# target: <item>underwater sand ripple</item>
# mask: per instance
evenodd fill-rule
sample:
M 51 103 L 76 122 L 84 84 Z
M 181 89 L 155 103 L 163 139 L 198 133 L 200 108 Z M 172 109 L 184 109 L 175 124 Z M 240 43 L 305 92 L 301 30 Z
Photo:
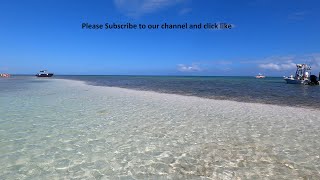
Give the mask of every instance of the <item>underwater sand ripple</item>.
M 260 104 L 225 101 L 133 90 L 110 87 L 98 87 L 86 85 L 81 82 L 66 80 L 53 80 L 47 82 L 48 91 L 42 93 L 35 84 L 29 91 L 2 98 L 2 102 L 11 101 L 12 110 L 1 110 L 0 131 L 1 136 L 0 147 L 1 156 L 0 179 L 25 179 L 29 178 L 48 179 L 72 178 L 105 179 L 216 179 L 301 179 L 320 179 L 320 112 L 316 110 Z M 44 82 L 37 86 L 44 86 Z

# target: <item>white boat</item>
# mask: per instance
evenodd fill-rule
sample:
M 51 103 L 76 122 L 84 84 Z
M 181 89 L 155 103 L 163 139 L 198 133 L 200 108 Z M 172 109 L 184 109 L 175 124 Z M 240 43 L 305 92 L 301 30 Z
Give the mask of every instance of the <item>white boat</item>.
M 255 77 L 258 79 L 265 78 L 265 76 L 260 73 Z
M 311 67 L 306 64 L 297 64 L 297 69 L 294 77 L 292 74 L 290 77 L 285 77 L 284 80 L 289 84 L 309 84 L 310 82 L 310 81 Z
M 8 78 L 12 75 L 5 73 L 1 73 L 0 76 L 2 78 Z
M 39 73 L 34 76 L 41 77 L 51 77 L 55 74 L 51 73 L 48 73 L 47 70 L 41 70 L 40 73 Z

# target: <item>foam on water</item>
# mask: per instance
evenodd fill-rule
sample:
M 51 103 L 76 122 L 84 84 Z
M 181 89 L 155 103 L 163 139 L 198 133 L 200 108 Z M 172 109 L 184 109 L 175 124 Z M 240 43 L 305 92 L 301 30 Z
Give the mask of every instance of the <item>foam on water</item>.
M 300 108 L 207 99 L 177 95 L 132 90 L 110 87 L 99 87 L 86 85 L 81 82 L 66 80 L 46 80 L 38 79 L 43 83 L 34 83 L 23 90 L 0 93 L 0 179 L 106 179 L 246 179 L 259 179 L 263 178 L 272 179 L 320 179 L 320 111 Z

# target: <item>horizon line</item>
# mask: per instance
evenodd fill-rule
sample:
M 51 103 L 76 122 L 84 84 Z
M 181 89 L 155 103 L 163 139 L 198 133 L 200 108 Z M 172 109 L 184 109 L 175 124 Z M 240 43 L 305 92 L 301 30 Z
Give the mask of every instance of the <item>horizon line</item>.
M 54 76 L 159 76 L 176 77 L 254 77 L 257 75 L 151 75 L 153 74 L 148 75 L 130 74 L 54 74 Z M 33 74 L 11 74 L 11 76 L 36 76 Z M 268 77 L 284 77 L 282 76 L 265 76 Z

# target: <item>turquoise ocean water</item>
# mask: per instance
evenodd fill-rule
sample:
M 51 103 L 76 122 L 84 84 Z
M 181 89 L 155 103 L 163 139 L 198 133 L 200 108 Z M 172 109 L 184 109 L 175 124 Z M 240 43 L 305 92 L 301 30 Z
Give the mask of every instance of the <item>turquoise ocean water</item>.
M 291 84 L 286 84 L 282 77 L 268 77 L 264 79 L 257 79 L 254 77 L 211 77 L 179 76 L 56 76 L 56 78 L 71 79 L 83 81 L 91 85 L 104 86 L 111 86 L 128 88 L 140 90 L 149 90 L 159 92 L 185 95 L 216 99 L 231 100 L 243 102 L 251 102 L 272 104 L 302 107 L 307 107 L 319 109 L 320 95 L 320 86 L 299 86 Z
M 247 77 L 160 77 L 86 76 L 46 78 L 41 79 L 29 76 L 18 76 L 7 79 L 0 79 L 0 179 L 320 179 L 320 112 L 317 106 L 319 87 L 286 85 L 280 78 L 274 78 L 259 80 Z M 101 86 L 114 86 L 155 91 L 159 93 Z M 302 107 L 297 107 L 293 102 L 299 102 Z M 76 81 L 65 80 L 65 78 L 80 80 Z M 295 93 L 302 96 L 296 97 Z

